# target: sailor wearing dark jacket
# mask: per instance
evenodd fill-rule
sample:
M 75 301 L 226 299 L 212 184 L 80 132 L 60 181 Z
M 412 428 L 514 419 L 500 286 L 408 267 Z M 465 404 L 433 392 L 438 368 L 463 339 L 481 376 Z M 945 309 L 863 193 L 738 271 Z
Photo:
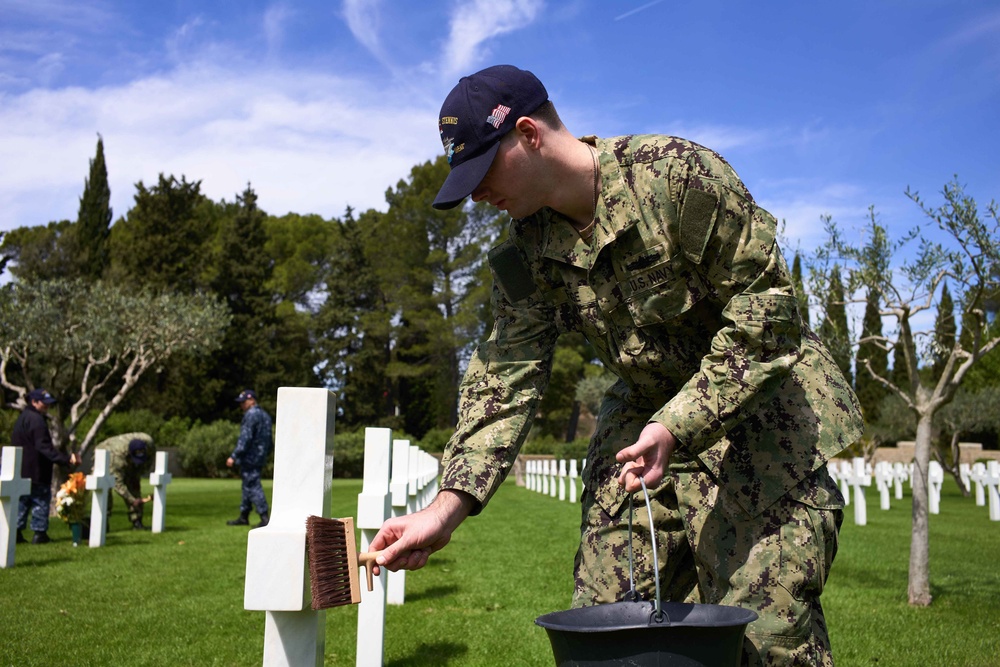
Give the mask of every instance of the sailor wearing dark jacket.
M 20 498 L 17 531 L 17 543 L 26 542 L 21 532 L 27 526 L 29 510 L 31 515 L 30 528 L 34 533 L 32 544 L 43 544 L 50 541 L 47 531 L 50 511 L 53 464 L 58 463 L 64 466 L 78 466 L 79 459 L 76 453 L 68 455 L 60 451 L 54 446 L 45 416 L 50 405 L 57 401 L 47 390 L 39 388 L 27 393 L 28 404 L 17 419 L 13 428 L 11 442 L 13 446 L 21 447 L 23 451 L 21 475 L 31 480 L 30 494 Z

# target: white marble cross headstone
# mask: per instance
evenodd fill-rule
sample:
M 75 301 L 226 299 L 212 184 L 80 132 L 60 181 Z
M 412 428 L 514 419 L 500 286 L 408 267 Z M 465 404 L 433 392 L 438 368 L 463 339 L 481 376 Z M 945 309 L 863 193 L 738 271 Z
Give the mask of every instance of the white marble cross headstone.
M 92 491 L 90 534 L 89 538 L 89 546 L 93 548 L 104 546 L 106 539 L 108 511 L 109 490 L 114 487 L 115 481 L 114 476 L 109 473 L 109 452 L 104 449 L 96 449 L 94 455 L 94 468 L 92 473 L 86 477 L 86 489 Z
M 542 495 L 549 495 L 549 482 L 550 476 L 549 471 L 550 463 L 548 459 L 544 459 L 541 463 L 542 463 Z
M 569 503 L 576 503 L 577 491 L 577 482 L 578 476 L 577 465 L 577 461 L 575 458 L 569 460 Z
M 21 477 L 22 453 L 22 447 L 4 446 L 2 450 L 2 463 L 0 463 L 0 554 L 4 558 L 0 564 L 4 568 L 13 567 L 15 560 L 15 556 L 17 517 L 20 498 L 30 493 L 31 479 Z
M 560 501 L 566 501 L 566 485 L 567 471 L 566 460 L 560 459 L 558 463 L 559 464 L 558 471 L 558 497 Z
M 880 509 L 885 510 L 890 510 L 890 485 L 893 480 L 893 476 L 892 469 L 889 463 L 885 461 L 881 461 L 876 464 L 874 468 L 877 489 L 879 490 L 880 496 Z
M 835 476 L 839 481 L 841 492 L 845 501 L 845 505 L 850 505 L 851 501 L 851 493 L 850 480 L 853 469 L 853 464 L 845 460 L 835 460 L 831 462 L 831 468 L 837 471 Z
M 965 488 L 969 489 L 971 485 L 971 471 L 969 463 L 959 463 L 959 476 Z
M 842 466 L 842 474 L 849 484 L 853 489 L 854 517 L 856 525 L 866 525 L 867 521 L 866 502 L 864 487 L 871 485 L 871 476 L 866 473 L 864 457 L 855 457 L 849 472 L 845 474 Z
M 166 506 L 166 487 L 172 482 L 172 476 L 168 471 L 168 452 L 160 451 L 156 453 L 155 469 L 150 476 L 150 482 L 154 489 L 154 496 L 151 528 L 153 533 L 160 533 L 164 531 Z
M 381 526 L 391 514 L 390 471 L 392 440 L 391 428 L 365 428 L 365 444 L 363 482 L 362 492 L 358 495 L 358 510 L 357 525 L 361 532 L 360 550 L 365 553 Z M 358 610 L 356 645 L 356 665 L 381 667 L 384 651 L 387 570 L 382 567 L 379 576 L 373 578 L 373 591 L 364 590 Z
M 976 506 L 986 506 L 984 481 L 987 475 L 987 468 L 984 462 L 977 462 L 973 464 L 970 475 L 970 481 L 975 484 Z
M 410 447 L 410 440 L 394 440 L 392 446 L 392 461 L 389 491 L 391 499 L 391 514 L 393 518 L 407 515 L 409 453 Z M 387 603 L 397 605 L 405 604 L 405 578 L 406 570 L 401 569 L 397 572 L 389 573 L 387 584 Z
M 907 467 L 901 462 L 897 462 L 892 465 L 892 467 L 894 490 L 894 495 L 897 500 L 903 498 L 903 482 L 907 480 L 909 475 Z
M 265 611 L 264 652 L 262 664 L 266 667 L 299 665 L 321 667 L 324 663 L 326 627 L 326 610 L 311 610 L 311 589 L 307 567 L 306 522 L 309 516 L 329 517 L 333 465 L 336 404 L 334 394 L 326 389 L 282 387 L 278 389 L 271 510 L 269 524 L 248 532 L 244 609 Z
M 943 467 L 936 461 L 932 460 L 929 465 L 928 480 L 928 496 L 929 494 L 928 506 L 930 514 L 939 514 L 940 510 L 940 502 L 941 488 L 943 484 Z
M 553 498 L 557 497 L 558 464 L 557 460 L 553 459 L 550 463 L 549 471 L 551 476 L 549 489 L 550 489 L 549 495 Z
M 988 487 L 989 507 L 989 516 L 991 521 L 1000 521 L 1000 488 L 1000 461 L 992 460 L 987 463 L 987 471 L 983 481 L 984 485 Z

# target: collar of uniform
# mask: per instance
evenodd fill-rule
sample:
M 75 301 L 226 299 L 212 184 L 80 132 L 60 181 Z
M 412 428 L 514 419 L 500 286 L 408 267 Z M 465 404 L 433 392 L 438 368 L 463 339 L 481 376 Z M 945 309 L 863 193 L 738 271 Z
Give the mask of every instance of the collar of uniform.
M 541 214 L 545 224 L 545 245 L 542 253 L 544 257 L 574 266 L 589 269 L 596 254 L 591 246 L 584 241 L 568 219 L 561 214 L 546 207 Z
M 584 141 L 594 144 L 598 151 L 601 179 L 601 193 L 597 209 L 597 222 L 594 233 L 593 248 L 598 254 L 601 249 L 639 222 L 640 218 L 630 191 L 626 184 L 620 163 L 631 162 L 631 153 L 629 149 L 629 136 L 602 140 L 595 137 L 584 137 Z

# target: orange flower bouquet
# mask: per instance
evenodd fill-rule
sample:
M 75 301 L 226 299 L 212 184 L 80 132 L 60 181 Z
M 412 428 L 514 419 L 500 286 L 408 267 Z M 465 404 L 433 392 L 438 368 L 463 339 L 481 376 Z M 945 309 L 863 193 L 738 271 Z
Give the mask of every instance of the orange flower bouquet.
M 85 515 L 86 495 L 87 496 L 85 475 L 81 472 L 73 472 L 61 486 L 56 497 L 56 512 L 65 521 L 70 524 L 82 522 Z

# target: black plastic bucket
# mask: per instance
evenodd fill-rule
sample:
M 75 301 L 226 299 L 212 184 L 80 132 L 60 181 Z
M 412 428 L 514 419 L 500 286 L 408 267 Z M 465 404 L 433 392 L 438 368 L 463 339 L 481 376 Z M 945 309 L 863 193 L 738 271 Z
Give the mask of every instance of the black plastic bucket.
M 632 527 L 632 502 L 629 498 L 629 570 L 632 587 L 625 601 L 553 612 L 539 617 L 534 622 L 547 630 L 557 667 L 612 665 L 646 667 L 736 667 L 740 665 L 746 626 L 759 617 L 754 611 L 731 606 L 669 602 L 661 603 L 659 579 L 656 583 L 656 601 L 638 601 L 635 589 L 631 539 Z M 644 481 L 642 487 L 650 522 L 654 569 L 659 572 L 653 515 Z
M 654 601 L 630 602 L 626 601 L 554 612 L 538 617 L 535 622 L 547 630 L 557 667 L 604 665 L 668 666 L 685 667 L 704 666 L 717 667 L 736 666 L 740 664 L 745 630 L 748 624 L 757 618 L 756 612 L 736 607 L 710 604 L 662 603 L 659 618 Z

